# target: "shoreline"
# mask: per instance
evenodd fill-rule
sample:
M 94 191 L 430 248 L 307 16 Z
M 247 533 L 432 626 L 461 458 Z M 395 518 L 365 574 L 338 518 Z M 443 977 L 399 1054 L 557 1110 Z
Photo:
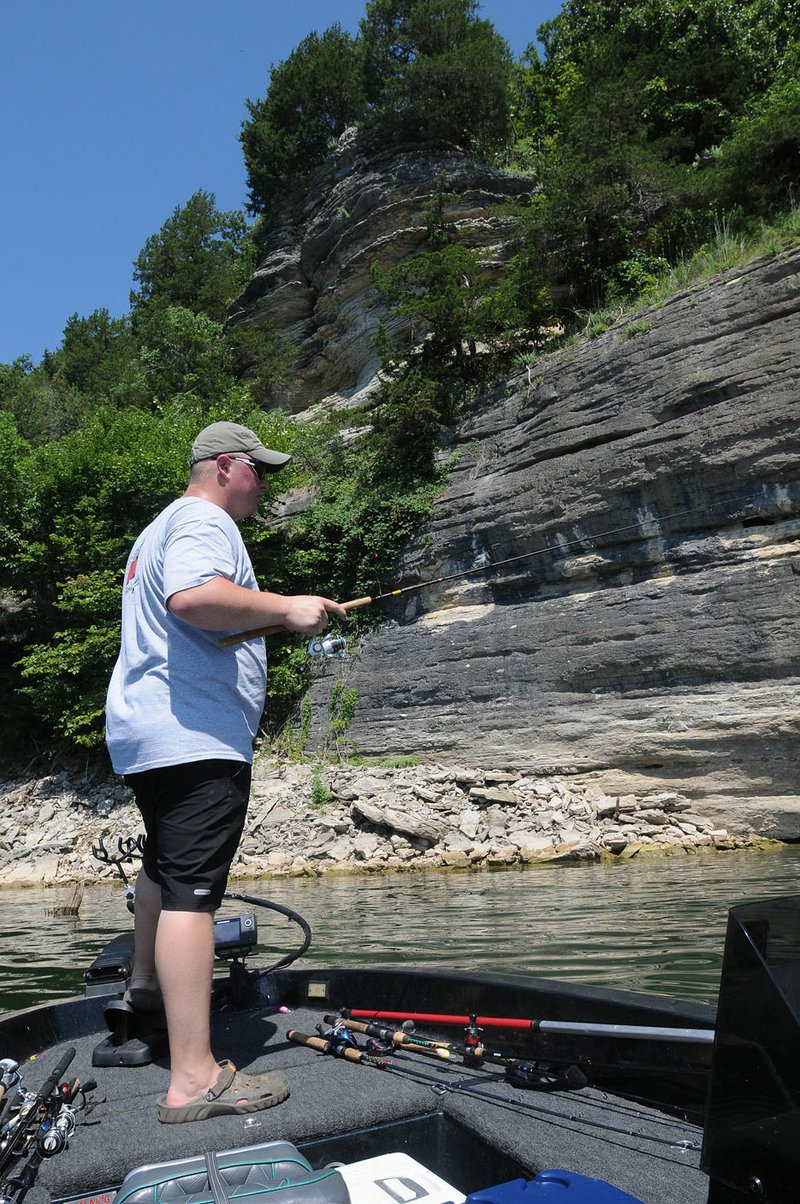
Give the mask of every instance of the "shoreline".
M 421 869 L 501 869 L 533 864 L 609 861 L 744 849 L 780 849 L 786 844 L 753 832 L 731 833 L 674 790 L 657 790 L 642 794 L 608 795 L 594 783 L 526 772 L 434 764 L 388 766 L 281 762 L 263 757 L 256 760 L 247 823 L 230 875 L 231 880 L 404 872 Z M 117 868 L 93 857 L 92 846 L 104 848 L 112 858 L 125 851 L 142 830 L 139 814 L 124 783 L 112 775 L 99 780 L 65 771 L 40 778 L 4 781 L 0 787 L 0 868 L 3 886 L 63 886 L 121 881 Z M 133 879 L 138 869 L 138 857 L 122 862 L 126 877 Z

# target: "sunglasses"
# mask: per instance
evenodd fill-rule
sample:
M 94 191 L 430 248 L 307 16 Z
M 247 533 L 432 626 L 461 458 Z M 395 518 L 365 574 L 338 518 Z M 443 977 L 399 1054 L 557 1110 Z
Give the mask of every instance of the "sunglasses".
M 229 459 L 247 464 L 255 473 L 260 481 L 265 481 L 268 474 L 268 469 L 266 465 L 260 462 L 255 461 L 249 457 L 232 455 L 228 453 L 223 454 L 227 454 Z

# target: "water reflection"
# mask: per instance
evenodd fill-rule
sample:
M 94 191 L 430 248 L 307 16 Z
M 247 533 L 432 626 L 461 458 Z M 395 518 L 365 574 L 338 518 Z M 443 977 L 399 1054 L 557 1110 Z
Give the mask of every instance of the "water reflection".
M 653 862 L 535 867 L 493 872 L 412 873 L 388 877 L 332 878 L 235 883 L 236 890 L 268 897 L 300 912 L 311 925 L 315 940 L 304 961 L 308 964 L 332 963 L 437 966 L 525 973 L 709 1001 L 716 997 L 728 907 L 743 900 L 798 893 L 800 848 L 767 853 L 747 851 L 720 855 L 677 856 Z M 108 940 L 131 924 L 118 886 L 87 888 L 77 918 L 46 916 L 46 909 L 65 901 L 67 892 L 34 888 L 0 890 L 3 941 L 0 956 L 0 1011 L 19 1008 L 50 998 L 81 992 L 83 969 Z M 297 928 L 276 913 L 260 913 L 259 936 L 265 959 L 273 960 L 300 942 Z M 228 902 L 230 912 L 246 909 Z

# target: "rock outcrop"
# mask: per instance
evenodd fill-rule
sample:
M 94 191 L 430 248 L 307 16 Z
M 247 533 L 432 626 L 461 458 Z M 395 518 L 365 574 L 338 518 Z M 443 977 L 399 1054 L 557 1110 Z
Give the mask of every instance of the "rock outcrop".
M 396 578 L 407 585 L 454 573 L 459 579 L 405 595 L 404 603 L 384 609 L 381 622 L 343 672 L 358 701 L 348 737 L 365 756 L 399 755 L 511 768 L 594 780 L 610 793 L 676 790 L 729 827 L 800 840 L 800 507 L 798 371 L 800 340 L 800 249 L 762 259 L 681 293 L 630 322 L 554 355 L 483 398 L 447 443 L 451 474 L 428 526 L 407 549 Z M 331 674 L 312 689 L 319 732 L 325 731 Z M 480 567 L 512 557 L 524 558 L 494 573 Z
M 372 279 L 373 267 L 388 268 L 416 254 L 426 239 L 426 207 L 439 184 L 453 194 L 443 214 L 465 244 L 482 250 L 488 265 L 503 255 L 503 245 L 515 221 L 494 212 L 498 206 L 530 196 L 532 183 L 436 146 L 416 146 L 386 151 L 352 128 L 342 136 L 334 152 L 312 176 L 307 190 L 290 198 L 272 214 L 264 257 L 248 286 L 231 308 L 230 322 L 259 326 L 268 323 L 296 349 L 291 379 L 276 398 L 297 413 L 324 399 L 328 405 L 348 405 L 365 399 L 373 388 L 379 362 L 373 341 L 382 320 L 391 331 L 397 325 L 382 305 Z

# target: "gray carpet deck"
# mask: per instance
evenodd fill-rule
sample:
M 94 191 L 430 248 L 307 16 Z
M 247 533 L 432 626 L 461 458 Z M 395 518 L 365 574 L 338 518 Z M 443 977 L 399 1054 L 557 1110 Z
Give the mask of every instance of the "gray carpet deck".
M 512 1087 L 499 1069 L 474 1070 L 405 1052 L 391 1054 L 392 1073 L 320 1054 L 286 1040 L 290 1027 L 313 1035 L 321 1014 L 306 1010 L 284 1013 L 228 1011 L 214 1017 L 214 1048 L 220 1057 L 230 1057 L 239 1068 L 257 1072 L 279 1068 L 287 1073 L 293 1090 L 289 1099 L 277 1107 L 248 1117 L 226 1117 L 183 1125 L 161 1125 L 156 1118 L 155 1098 L 165 1090 L 168 1076 L 165 1062 L 136 1068 L 93 1069 L 90 1061 L 98 1037 L 78 1039 L 52 1049 L 38 1061 L 43 1081 L 69 1043 L 78 1052 L 67 1074 L 97 1081 L 96 1107 L 82 1117 L 68 1150 L 43 1164 L 35 1187 L 26 1198 L 26 1204 L 40 1204 L 79 1193 L 87 1200 L 117 1186 L 132 1167 L 282 1139 L 301 1145 L 317 1139 L 405 1119 L 443 1114 L 517 1161 L 532 1176 L 543 1168 L 559 1167 L 609 1181 L 648 1204 L 705 1204 L 708 1182 L 698 1169 L 701 1132 L 691 1125 L 590 1088 L 570 1092 L 544 1093 Z M 460 1188 L 457 1165 L 448 1167 L 447 1181 Z M 386 1151 L 401 1146 L 390 1130 L 386 1136 Z M 319 1166 L 312 1143 L 307 1154 L 313 1166 Z M 32 1087 L 39 1083 L 31 1069 L 26 1077 Z

